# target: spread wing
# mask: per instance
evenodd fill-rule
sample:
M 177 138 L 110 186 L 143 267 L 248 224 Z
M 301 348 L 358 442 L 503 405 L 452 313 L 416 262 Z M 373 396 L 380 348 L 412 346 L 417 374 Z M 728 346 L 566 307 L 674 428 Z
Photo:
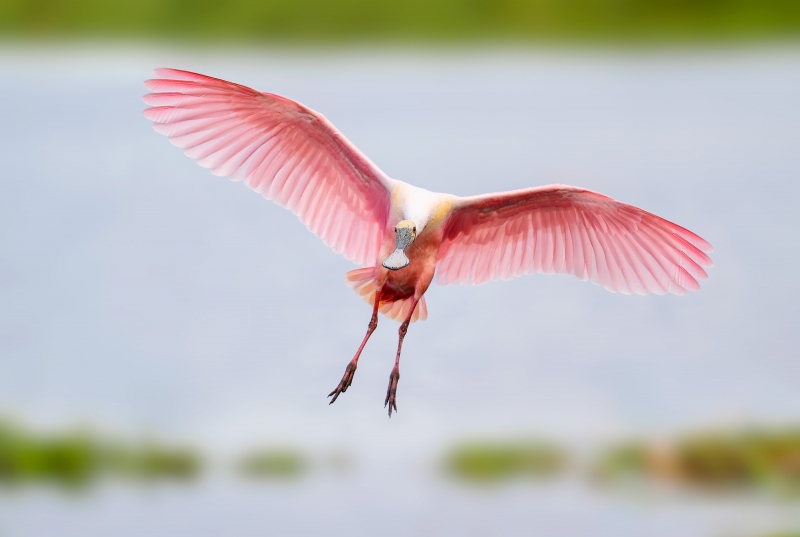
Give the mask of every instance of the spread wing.
M 491 280 L 504 279 L 531 273 L 551 273 L 572 274 L 583 280 L 589 280 L 613 292 L 645 294 L 685 294 L 686 290 L 699 290 L 699 281 L 708 278 L 704 268 L 713 266 L 707 254 L 713 248 L 705 240 L 684 228 L 638 208 L 588 190 L 562 185 L 548 186 L 457 199 L 445 225 L 444 234 L 437 262 L 437 282 L 441 284 L 464 283 L 480 284 Z
M 216 175 L 243 182 L 249 187 L 294 212 L 307 227 L 333 249 L 359 265 L 372 264 L 377 257 L 390 208 L 390 179 L 362 154 L 323 116 L 292 100 L 200 74 L 171 69 L 159 69 L 154 72 L 160 78 L 146 81 L 145 86 L 152 92 L 144 97 L 145 103 L 152 106 L 143 113 L 154 122 L 154 129 L 170 138 L 171 142 Z

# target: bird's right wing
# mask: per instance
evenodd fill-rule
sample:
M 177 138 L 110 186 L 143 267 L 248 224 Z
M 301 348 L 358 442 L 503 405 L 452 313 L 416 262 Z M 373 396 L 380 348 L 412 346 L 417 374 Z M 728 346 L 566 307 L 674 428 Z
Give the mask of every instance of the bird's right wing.
M 161 78 L 146 81 L 145 86 L 152 92 L 144 97 L 145 104 L 153 106 L 145 111 L 145 116 L 153 122 L 156 131 L 169 137 L 172 143 L 217 175 L 243 182 L 249 187 L 294 212 L 304 224 L 334 250 L 360 265 L 372 265 L 377 258 L 390 208 L 391 180 L 354 146 L 323 116 L 292 100 L 222 80 L 194 73 L 172 69 L 158 69 L 155 74 Z
M 611 291 L 642 294 L 685 294 L 686 290 L 699 290 L 699 281 L 708 277 L 703 267 L 713 266 L 706 252 L 712 252 L 711 244 L 684 228 L 643 210 L 589 190 L 563 185 L 550 185 L 508 192 L 457 199 L 446 223 L 436 269 L 439 284 L 466 283 L 476 284 L 532 273 L 556 273 L 571 274 L 583 280 L 589 279 Z

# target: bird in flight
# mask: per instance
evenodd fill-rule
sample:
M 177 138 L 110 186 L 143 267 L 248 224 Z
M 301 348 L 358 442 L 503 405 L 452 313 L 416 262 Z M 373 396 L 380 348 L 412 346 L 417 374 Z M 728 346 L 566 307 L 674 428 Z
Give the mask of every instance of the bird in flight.
M 337 387 L 329 395 L 332 403 L 351 386 L 360 355 L 378 323 L 378 313 L 400 322 L 398 347 L 384 404 L 390 416 L 395 410 L 402 344 L 410 323 L 428 318 L 424 294 L 436 274 L 438 284 L 476 284 L 534 273 L 570 274 L 615 292 L 643 294 L 682 294 L 699 289 L 699 281 L 708 278 L 704 268 L 712 267 L 710 244 L 691 231 L 650 213 L 591 190 L 559 184 L 467 197 L 432 192 L 387 176 L 336 129 L 324 116 L 290 99 L 212 77 L 175 69 L 156 69 L 156 79 L 146 80 L 145 117 L 153 121 L 155 129 L 212 173 L 238 181 L 296 214 L 300 220 L 332 249 L 362 267 L 346 273 L 345 280 L 373 309 L 367 332 Z

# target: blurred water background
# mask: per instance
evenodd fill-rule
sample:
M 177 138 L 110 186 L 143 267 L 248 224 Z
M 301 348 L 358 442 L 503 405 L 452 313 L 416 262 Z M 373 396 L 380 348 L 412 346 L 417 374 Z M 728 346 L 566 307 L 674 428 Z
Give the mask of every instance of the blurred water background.
M 697 14 L 691 4 L 630 2 L 616 16 L 610 3 L 571 2 L 576 20 L 551 4 L 485 3 L 485 21 L 471 3 L 409 4 L 401 13 L 356 2 L 307 4 L 305 12 L 272 1 L 255 14 L 250 3 L 210 4 L 129 4 L 0 2 L 3 175 L 0 187 L 0 535 L 365 535 L 778 536 L 800 531 L 800 354 L 797 340 L 800 203 L 800 57 L 796 3 L 706 2 Z M 396 323 L 383 319 L 364 353 L 353 387 L 330 408 L 324 396 L 337 384 L 369 321 L 369 309 L 342 281 L 352 264 L 332 253 L 293 216 L 248 190 L 204 171 L 154 131 L 142 116 L 143 81 L 160 65 L 194 70 L 291 97 L 321 112 L 390 176 L 433 190 L 468 195 L 559 182 L 595 189 L 686 226 L 713 243 L 715 265 L 700 292 L 681 297 L 625 296 L 564 276 L 533 276 L 476 287 L 430 287 L 428 321 L 411 325 L 404 349 L 397 415 L 388 420 L 382 405 L 396 344 Z

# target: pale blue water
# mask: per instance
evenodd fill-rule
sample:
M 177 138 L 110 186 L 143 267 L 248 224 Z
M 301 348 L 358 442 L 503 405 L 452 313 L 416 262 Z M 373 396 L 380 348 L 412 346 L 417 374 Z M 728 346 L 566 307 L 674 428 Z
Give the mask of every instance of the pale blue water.
M 734 51 L 622 53 L 487 51 L 429 53 L 393 51 L 191 51 L 129 47 L 22 48 L 6 44 L 0 52 L 4 171 L 0 187 L 0 410 L 45 428 L 86 421 L 100 429 L 186 439 L 224 457 L 259 443 L 290 442 L 318 451 L 345 449 L 359 462 L 352 477 L 313 477 L 297 485 L 254 488 L 216 478 L 194 488 L 144 494 L 123 485 L 73 501 L 39 490 L 2 500 L 0 533 L 17 535 L 174 535 L 346 533 L 366 535 L 739 535 L 791 525 L 792 507 L 663 498 L 648 504 L 605 495 L 572 481 L 550 488 L 505 487 L 490 495 L 440 483 L 431 466 L 448 443 L 468 435 L 544 434 L 582 451 L 612 438 L 751 423 L 796 422 L 800 415 L 800 355 L 797 341 L 800 202 L 800 53 L 796 48 Z M 589 187 L 658 214 L 698 232 L 716 246 L 715 265 L 700 292 L 684 297 L 625 297 L 567 277 L 537 276 L 473 287 L 434 287 L 428 292 L 429 321 L 411 326 L 404 350 L 397 416 L 387 420 L 382 404 L 396 343 L 396 324 L 383 319 L 361 362 L 353 387 L 330 408 L 324 396 L 335 386 L 366 328 L 370 309 L 342 284 L 344 273 L 354 267 L 331 252 L 293 217 L 243 187 L 212 176 L 151 130 L 141 115 L 142 80 L 158 65 L 195 70 L 286 95 L 320 111 L 390 175 L 432 190 L 466 195 L 557 182 Z

